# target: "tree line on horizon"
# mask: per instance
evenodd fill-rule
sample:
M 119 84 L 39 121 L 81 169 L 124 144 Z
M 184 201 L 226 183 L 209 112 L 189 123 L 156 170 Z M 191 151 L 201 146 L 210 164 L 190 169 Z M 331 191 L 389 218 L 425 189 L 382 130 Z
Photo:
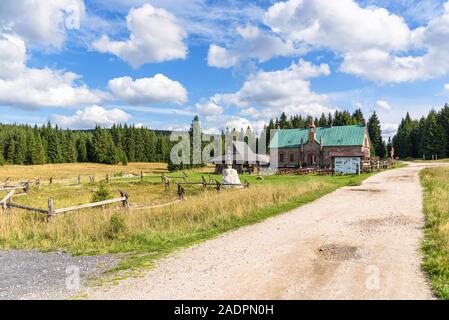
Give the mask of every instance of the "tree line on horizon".
M 126 125 L 114 125 L 109 129 L 98 126 L 92 130 L 78 130 L 62 129 L 49 123 L 42 126 L 36 126 L 12 124 L 0 124 L 0 164 L 31 165 L 62 163 L 90 162 L 106 164 L 113 164 L 133 162 L 167 162 L 171 170 L 189 169 L 189 165 L 176 166 L 170 163 L 170 151 L 175 142 L 170 142 L 170 132 L 158 131 Z M 307 128 L 310 121 L 314 121 L 317 127 L 327 126 L 366 125 L 368 129 L 373 146 L 373 155 L 384 157 L 387 153 L 387 146 L 382 139 L 380 122 L 375 112 L 366 122 L 362 111 L 358 109 L 351 114 L 349 111 L 337 111 L 333 114 L 323 115 L 319 118 L 305 117 L 301 115 L 292 116 L 288 118 L 284 112 L 279 118 L 271 120 L 259 136 L 249 128 L 238 130 L 228 128 L 221 133 L 223 140 L 226 133 L 230 133 L 238 139 L 245 140 L 249 137 L 256 140 L 262 135 L 266 135 L 268 144 L 271 129 L 294 129 Z M 197 115 L 193 120 L 189 132 L 191 139 L 193 139 L 193 126 L 200 126 Z
M 49 123 L 47 125 L 39 126 L 0 124 L 0 164 L 31 165 L 62 163 L 91 162 L 107 164 L 113 164 L 133 162 L 167 162 L 170 154 L 170 138 L 168 132 L 160 132 L 128 125 L 114 125 L 109 130 L 98 126 L 93 130 L 86 131 L 62 129 Z
M 397 132 L 392 141 L 397 156 L 401 158 L 417 158 L 431 160 L 433 155 L 439 158 L 444 158 L 449 157 L 449 105 L 446 104 L 441 110 L 437 111 L 433 109 L 429 112 L 427 116 L 424 116 L 419 119 L 412 119 L 409 113 L 402 119 Z

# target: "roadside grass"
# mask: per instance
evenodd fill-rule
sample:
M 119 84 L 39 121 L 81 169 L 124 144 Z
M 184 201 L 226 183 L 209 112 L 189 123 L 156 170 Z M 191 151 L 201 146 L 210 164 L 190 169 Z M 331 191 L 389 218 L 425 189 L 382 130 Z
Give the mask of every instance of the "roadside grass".
M 370 174 L 363 174 L 359 176 L 270 176 L 260 181 L 253 175 L 241 175 L 242 183 L 246 178 L 252 187 L 244 190 L 223 190 L 219 195 L 214 189 L 204 190 L 200 187 L 186 186 L 186 201 L 164 208 L 125 211 L 118 205 L 80 211 L 58 216 L 48 222 L 34 214 L 14 209 L 0 215 L 0 248 L 29 249 L 37 249 L 41 251 L 54 251 L 58 250 L 78 255 L 121 254 L 124 258 L 115 270 L 134 269 L 149 265 L 153 261 L 175 250 L 219 235 L 225 232 L 258 222 L 310 202 L 343 186 L 359 185 Z M 51 185 L 42 185 L 40 190 L 32 188 L 30 195 L 14 198 L 14 202 L 45 209 L 48 197 L 53 197 L 56 209 L 91 202 L 93 196 L 104 182 L 97 181 L 94 185 L 87 183 L 66 185 L 55 183 Z M 175 185 L 167 193 L 161 183 L 160 172 L 146 177 L 142 183 L 139 178 L 113 180 L 105 186 L 114 195 L 118 195 L 117 190 L 122 189 L 129 193 L 131 206 L 145 206 L 170 202 L 177 198 Z M 25 176 L 30 171 L 43 178 L 53 175 L 61 166 L 45 167 L 45 173 L 41 167 L 26 167 L 25 172 L 15 171 L 16 176 Z M 211 172 L 210 167 L 187 172 L 190 181 L 201 181 L 202 175 L 207 179 Z M 95 165 L 97 172 L 113 174 L 113 170 L 124 170 L 128 167 Z M 65 172 L 66 176 L 76 176 L 77 172 L 88 172 L 79 163 L 70 171 Z M 7 167 L 0 167 L 0 179 L 8 175 L 3 172 L 10 173 L 12 169 Z M 180 176 L 179 172 L 168 176 Z M 213 175 L 219 182 L 221 177 Z
M 421 175 L 421 179 L 424 189 L 424 210 L 426 217 L 425 237 L 423 242 L 422 249 L 424 256 L 423 269 L 429 274 L 434 293 L 441 299 L 449 300 L 449 168 L 444 167 L 438 168 L 429 168 L 422 171 Z
M 415 159 L 409 158 L 411 159 L 404 159 L 404 161 L 406 161 L 418 163 L 447 163 L 449 162 L 449 158 L 442 159 L 436 160 L 429 160 Z

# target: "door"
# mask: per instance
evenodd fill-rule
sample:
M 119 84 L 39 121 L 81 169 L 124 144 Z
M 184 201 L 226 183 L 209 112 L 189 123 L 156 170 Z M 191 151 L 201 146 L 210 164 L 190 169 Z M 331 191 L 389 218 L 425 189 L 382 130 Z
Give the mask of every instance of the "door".
M 314 153 L 312 153 L 308 155 L 308 166 L 314 166 L 316 162 L 316 157 Z

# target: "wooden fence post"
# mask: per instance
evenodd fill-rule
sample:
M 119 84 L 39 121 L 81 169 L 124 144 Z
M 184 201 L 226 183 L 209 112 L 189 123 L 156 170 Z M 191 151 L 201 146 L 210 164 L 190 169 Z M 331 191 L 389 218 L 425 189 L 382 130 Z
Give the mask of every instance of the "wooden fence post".
M 6 209 L 11 209 L 12 199 L 12 197 L 10 197 L 7 201 L 6 205 Z
M 221 190 L 221 183 L 217 181 L 216 182 L 216 189 L 219 194 Z
M 185 190 L 182 186 L 178 184 L 178 194 L 179 200 L 183 201 L 184 199 L 185 194 Z
M 78 180 L 78 184 L 81 184 L 81 177 L 82 176 L 78 175 L 77 180 Z
M 109 174 L 106 174 L 106 182 L 109 183 Z
M 126 199 L 122 201 L 123 207 L 128 208 L 129 208 L 129 197 L 127 193 L 123 191 L 119 191 L 122 198 L 124 198 Z
M 165 190 L 169 190 L 170 188 L 170 179 L 167 178 L 164 182 Z
M 49 181 L 50 185 L 53 183 L 53 177 L 50 177 Z
M 54 205 L 53 198 L 49 198 L 48 201 L 48 218 L 52 218 L 54 215 Z
M 141 172 L 141 182 L 145 181 L 144 180 L 144 174 L 142 170 Z
M 23 193 L 29 194 L 29 188 L 30 190 L 29 182 L 26 182 L 23 190 L 25 192 Z

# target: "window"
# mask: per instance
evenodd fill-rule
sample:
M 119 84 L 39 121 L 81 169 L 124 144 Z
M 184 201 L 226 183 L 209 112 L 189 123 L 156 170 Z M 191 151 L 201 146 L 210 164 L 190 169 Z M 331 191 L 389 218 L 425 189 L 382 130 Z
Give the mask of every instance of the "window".
M 279 160 L 282 164 L 285 160 L 285 155 L 282 153 L 281 152 L 279 156 Z
M 293 163 L 295 160 L 294 154 L 292 153 L 290 153 L 289 158 L 290 158 L 290 162 Z

